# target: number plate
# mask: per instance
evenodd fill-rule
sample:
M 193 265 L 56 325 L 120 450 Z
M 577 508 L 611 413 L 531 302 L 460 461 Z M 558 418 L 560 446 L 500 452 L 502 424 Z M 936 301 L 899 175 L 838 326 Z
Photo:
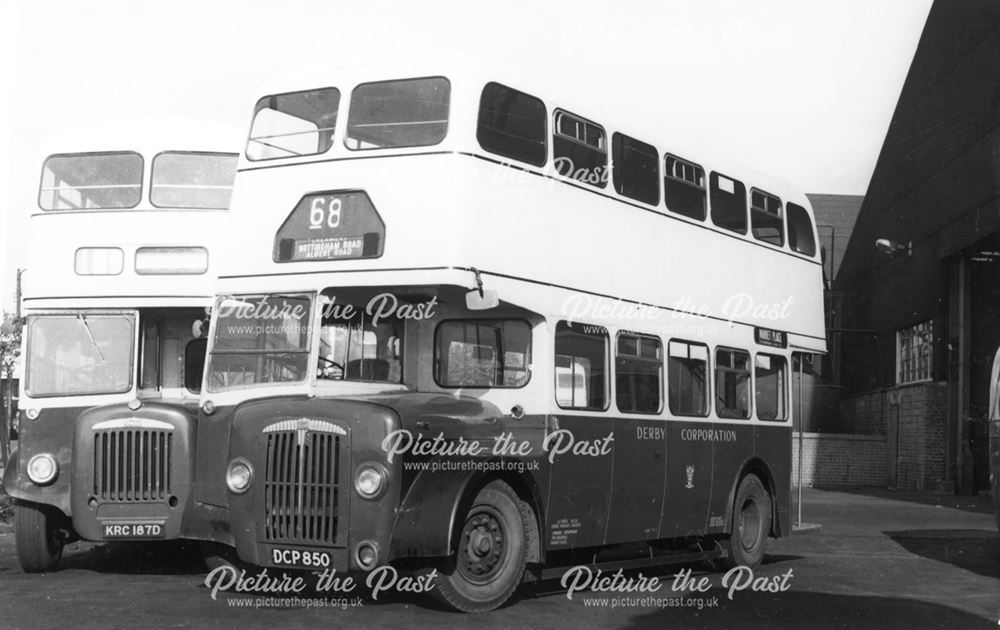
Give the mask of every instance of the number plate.
M 162 524 L 152 523 L 141 523 L 107 524 L 103 524 L 103 534 L 105 539 L 155 539 L 162 538 L 166 535 Z
M 331 566 L 332 560 L 329 552 L 293 549 L 277 548 L 270 549 L 270 559 L 273 565 L 285 567 L 306 568 L 327 568 Z

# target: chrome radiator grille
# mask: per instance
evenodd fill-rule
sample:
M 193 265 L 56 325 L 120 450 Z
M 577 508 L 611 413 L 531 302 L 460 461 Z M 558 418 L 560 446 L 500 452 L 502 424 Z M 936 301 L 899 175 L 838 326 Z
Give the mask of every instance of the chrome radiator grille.
M 264 540 L 294 543 L 313 543 L 336 544 L 344 498 L 340 468 L 342 437 L 336 433 L 294 430 L 265 432 L 266 454 L 264 488 Z
M 139 502 L 167 500 L 171 495 L 172 431 L 143 429 L 118 429 L 94 432 L 94 455 L 93 494 L 100 500 L 107 502 Z

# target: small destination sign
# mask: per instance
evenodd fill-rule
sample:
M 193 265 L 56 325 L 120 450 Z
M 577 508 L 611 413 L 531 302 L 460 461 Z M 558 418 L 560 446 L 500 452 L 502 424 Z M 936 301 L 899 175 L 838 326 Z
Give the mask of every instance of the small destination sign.
M 759 327 L 755 327 L 755 340 L 757 344 L 779 348 L 787 348 L 787 332 Z
M 274 262 L 293 262 L 376 258 L 382 255 L 385 236 L 385 225 L 365 191 L 332 191 L 306 195 L 297 204 L 276 233 L 273 256 Z

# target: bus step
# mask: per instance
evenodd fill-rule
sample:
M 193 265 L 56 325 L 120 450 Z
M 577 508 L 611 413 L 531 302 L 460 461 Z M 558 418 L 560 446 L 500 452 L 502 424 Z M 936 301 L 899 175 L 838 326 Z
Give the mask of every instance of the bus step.
M 688 552 L 680 552 L 673 554 L 623 560 L 613 560 L 605 562 L 591 563 L 582 565 L 594 570 L 610 571 L 625 570 L 655 566 L 663 566 L 708 560 L 721 558 L 725 556 L 725 552 L 720 549 L 713 550 Z M 568 567 L 553 567 L 542 570 L 541 579 L 546 580 L 562 577 Z

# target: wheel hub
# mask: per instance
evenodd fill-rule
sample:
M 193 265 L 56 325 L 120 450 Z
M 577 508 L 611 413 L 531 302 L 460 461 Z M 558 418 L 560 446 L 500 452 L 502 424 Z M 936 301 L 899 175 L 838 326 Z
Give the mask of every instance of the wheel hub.
M 461 557 L 461 566 L 468 575 L 482 578 L 490 575 L 499 569 L 504 552 L 504 548 L 501 523 L 492 515 L 487 513 L 479 513 L 470 517 L 465 526 L 463 533 L 463 543 Z

